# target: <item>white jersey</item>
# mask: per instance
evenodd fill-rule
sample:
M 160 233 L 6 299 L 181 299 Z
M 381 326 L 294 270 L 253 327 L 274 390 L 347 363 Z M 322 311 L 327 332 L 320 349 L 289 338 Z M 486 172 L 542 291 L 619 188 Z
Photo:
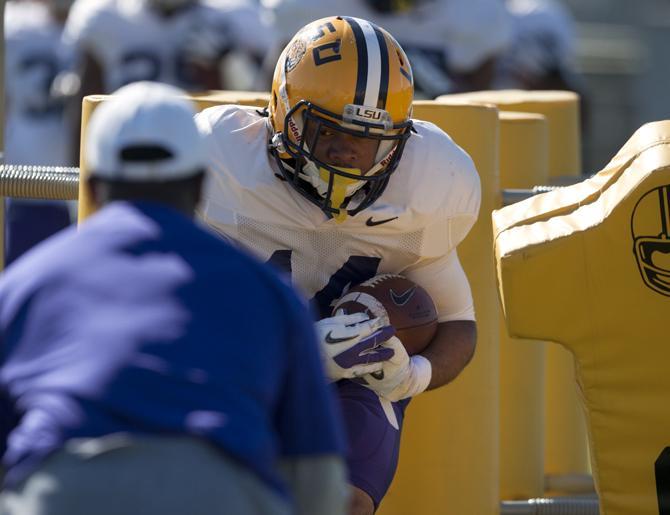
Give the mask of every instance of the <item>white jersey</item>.
M 5 69 L 4 74 L 6 87 L 5 162 L 12 164 L 45 165 L 63 166 L 68 164 L 67 159 L 70 146 L 68 142 L 70 131 L 66 128 L 63 103 L 52 98 L 50 91 L 54 77 L 69 66 L 70 54 L 61 41 L 62 27 L 52 19 L 45 5 L 37 2 L 10 2 L 6 4 L 5 19 Z
M 519 88 L 525 85 L 514 76 L 530 77 L 541 76 L 554 70 L 569 69 L 574 65 L 576 38 L 573 20 L 568 10 L 561 4 L 553 0 L 506 0 L 506 6 L 512 16 L 513 24 L 513 41 L 505 55 L 501 65 L 501 76 L 496 87 L 505 88 Z
M 455 250 L 475 222 L 480 204 L 480 188 L 479 177 L 469 156 L 442 131 L 429 122 L 415 121 L 416 133 L 409 138 L 404 153 L 383 194 L 372 206 L 340 223 L 330 218 L 281 179 L 275 162 L 268 152 L 269 124 L 256 109 L 236 106 L 220 106 L 205 110 L 195 118 L 207 141 L 211 172 L 201 210 L 201 217 L 219 233 L 242 244 L 260 257 L 290 271 L 293 283 L 320 308 L 322 316 L 328 316 L 331 303 L 340 297 L 349 285 L 360 283 L 380 273 L 401 273 L 424 287 L 435 301 L 440 321 L 475 319 L 471 293 Z
M 503 52 L 510 43 L 512 35 L 512 21 L 501 0 L 426 0 L 419 2 L 405 12 L 384 14 L 377 12 L 364 0 L 339 0 L 335 3 L 330 0 L 262 0 L 265 6 L 273 16 L 278 30 L 287 42 L 300 27 L 316 19 L 336 15 L 354 16 L 374 22 L 391 33 L 404 49 L 411 63 L 417 87 L 427 97 L 432 98 L 436 95 L 449 92 L 454 88 L 449 73 L 464 73 L 474 70 L 486 60 Z
M 72 9 L 66 28 L 66 37 L 73 44 L 91 54 L 103 68 L 105 92 L 111 92 L 128 83 L 143 80 L 149 80 L 167 83 L 192 91 L 202 89 L 196 78 L 190 75 L 184 63 L 184 50 L 193 34 L 209 31 L 225 40 L 229 47 L 262 56 L 274 41 L 269 28 L 261 22 L 257 9 L 244 2 L 224 2 L 220 0 L 202 1 L 168 17 L 163 17 L 147 4 L 145 0 L 77 0 Z

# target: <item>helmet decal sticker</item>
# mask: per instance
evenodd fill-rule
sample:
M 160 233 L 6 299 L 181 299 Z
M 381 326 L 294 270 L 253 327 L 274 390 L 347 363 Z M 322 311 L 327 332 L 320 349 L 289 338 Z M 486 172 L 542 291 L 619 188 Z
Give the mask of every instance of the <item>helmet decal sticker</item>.
M 288 73 L 292 71 L 297 65 L 306 53 L 307 47 L 306 42 L 302 39 L 296 39 L 292 44 L 287 53 L 285 63 L 285 72 Z
M 631 229 L 633 241 L 633 250 L 642 279 L 647 287 L 660 294 L 670 297 L 670 183 L 656 188 L 646 193 L 639 199 L 634 208 L 631 219 Z

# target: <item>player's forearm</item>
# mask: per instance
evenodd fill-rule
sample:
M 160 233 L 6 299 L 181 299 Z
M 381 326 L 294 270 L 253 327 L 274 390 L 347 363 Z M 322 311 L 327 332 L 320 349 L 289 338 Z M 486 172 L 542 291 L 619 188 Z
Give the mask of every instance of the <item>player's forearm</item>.
M 428 389 L 438 388 L 454 380 L 471 360 L 474 354 L 477 336 L 476 323 L 472 321 L 451 321 L 439 324 L 436 334 L 428 348 L 421 354 L 430 361 L 432 368 L 432 377 Z

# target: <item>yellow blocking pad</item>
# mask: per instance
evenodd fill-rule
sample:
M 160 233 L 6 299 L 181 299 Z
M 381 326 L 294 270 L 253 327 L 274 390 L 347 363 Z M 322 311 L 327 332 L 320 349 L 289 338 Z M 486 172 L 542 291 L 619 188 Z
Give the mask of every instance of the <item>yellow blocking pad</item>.
M 4 153 L 5 149 L 5 127 L 3 122 L 0 126 L 0 151 Z M 0 70 L 5 70 L 5 53 L 3 50 L 0 54 Z M 0 120 L 5 120 L 5 102 L 0 102 Z M 5 6 L 6 2 L 4 0 L 0 2 L 0 19 L 4 20 Z M 5 99 L 5 81 L 0 81 L 0 98 Z M 2 41 L 5 41 L 4 36 L 4 23 L 0 25 L 0 37 Z M 4 268 L 4 257 L 3 259 L 2 268 Z M 4 241 L 4 233 L 1 241 Z M 3 214 L 4 212 L 4 204 L 3 206 Z
M 583 403 L 586 410 L 593 468 L 603 515 L 659 514 L 658 490 L 666 499 L 670 494 L 670 411 L 667 406 L 670 384 L 667 326 L 670 309 L 670 120 L 646 125 L 637 132 L 602 172 L 578 185 L 530 199 L 495 212 L 493 218 L 499 288 L 509 332 L 516 337 L 545 339 L 561 343 L 574 354 Z M 670 513 L 667 503 L 659 513 Z
M 208 107 L 224 104 L 234 104 L 248 106 L 253 106 L 261 108 L 267 106 L 270 100 L 270 92 L 239 91 L 223 90 L 221 91 L 214 91 L 192 95 L 192 98 L 198 106 L 198 110 L 203 110 Z
M 566 91 L 491 90 L 440 96 L 438 100 L 442 99 L 447 102 L 459 101 L 484 103 L 496 105 L 501 111 L 509 111 L 535 113 L 544 115 L 547 119 L 549 130 L 549 178 L 580 175 L 582 171 L 580 136 L 579 96 L 575 93 Z
M 5 198 L 0 196 L 0 242 L 5 242 Z M 0 253 L 0 271 L 5 269 L 5 261 L 4 244 L 3 249 Z M 0 474 L 1 476 L 1 469 Z
M 82 104 L 82 113 L 80 143 L 80 173 L 78 203 L 78 222 L 80 223 L 96 211 L 97 208 L 88 191 L 86 179 L 88 175 L 85 163 L 85 139 L 87 132 L 88 121 L 95 108 L 101 104 L 107 97 L 106 95 L 91 95 L 84 98 Z
M 0 270 L 3 270 L 5 261 L 4 248 L 5 234 L 4 236 L 5 218 L 5 204 L 4 197 L 0 197 L 0 242 L 3 242 L 2 249 L 0 252 Z M 4 153 L 4 123 L 0 125 L 0 151 Z M 5 109 L 4 102 L 0 102 L 0 119 L 5 120 Z M 4 13 L 5 3 L 3 0 L 0 4 L 0 19 L 4 19 Z M 4 81 L 0 81 L 0 98 L 5 98 L 4 89 Z M 0 52 L 0 69 L 4 70 L 4 52 Z M 4 39 L 4 24 L 0 24 L 0 37 Z M 0 468 L 0 478 L 2 475 L 2 471 Z
M 579 407 L 579 398 L 574 386 L 575 371 L 571 355 L 558 345 L 547 345 L 545 352 L 545 367 L 546 371 L 545 386 L 545 472 L 550 475 L 581 475 L 590 473 L 588 458 L 587 440 L 584 416 Z M 575 93 L 564 91 L 545 91 L 499 90 L 474 92 L 440 97 L 450 101 L 482 102 L 496 105 L 503 111 L 518 111 L 542 114 L 546 117 L 549 130 L 549 180 L 541 184 L 565 182 L 560 178 L 581 175 L 579 97 Z
M 269 104 L 270 92 L 224 91 L 213 91 L 200 94 L 194 94 L 191 98 L 196 104 L 196 109 L 199 111 L 212 106 L 223 104 L 233 104 L 263 107 Z M 86 130 L 90 116 L 94 110 L 108 96 L 104 95 L 92 95 L 84 98 L 82 108 L 82 117 L 80 167 L 79 199 L 78 220 L 80 222 L 92 214 L 96 209 L 90 198 L 83 179 L 87 176 L 87 173 L 83 157 L 85 145 L 84 145 Z
M 545 346 L 532 341 L 514 339 L 508 336 L 504 322 L 501 317 L 500 336 L 500 495 L 502 500 L 540 498 L 544 492 L 544 398 Z M 500 112 L 500 183 L 502 188 L 529 188 L 537 184 L 545 184 L 548 176 L 548 160 L 547 156 L 549 140 L 547 119 L 543 115 L 528 113 Z
M 495 107 L 476 105 L 448 105 L 431 101 L 417 101 L 414 105 L 414 117 L 436 123 L 472 156 L 482 181 L 482 206 L 479 219 L 458 252 L 472 287 L 478 324 L 478 342 L 474 359 L 453 383 L 435 391 L 425 393 L 414 399 L 408 408 L 403 432 L 398 473 L 378 513 L 382 515 L 405 515 L 415 513 L 425 515 L 487 515 L 499 512 L 498 467 L 498 347 L 499 319 L 494 278 L 490 214 L 499 202 L 498 153 L 498 116 Z

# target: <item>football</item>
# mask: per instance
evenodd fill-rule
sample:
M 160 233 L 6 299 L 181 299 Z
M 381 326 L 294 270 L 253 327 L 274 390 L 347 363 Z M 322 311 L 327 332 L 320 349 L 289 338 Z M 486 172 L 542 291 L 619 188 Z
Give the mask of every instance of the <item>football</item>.
M 343 310 L 347 314 L 362 312 L 368 313 L 370 317 L 387 317 L 390 324 L 395 328 L 397 337 L 402 341 L 409 355 L 417 354 L 424 350 L 432 339 L 437 329 L 437 312 L 432 299 L 425 289 L 412 281 L 402 276 L 393 274 L 382 274 L 351 288 L 347 293 L 338 300 L 333 310 L 333 314 L 339 310 Z

